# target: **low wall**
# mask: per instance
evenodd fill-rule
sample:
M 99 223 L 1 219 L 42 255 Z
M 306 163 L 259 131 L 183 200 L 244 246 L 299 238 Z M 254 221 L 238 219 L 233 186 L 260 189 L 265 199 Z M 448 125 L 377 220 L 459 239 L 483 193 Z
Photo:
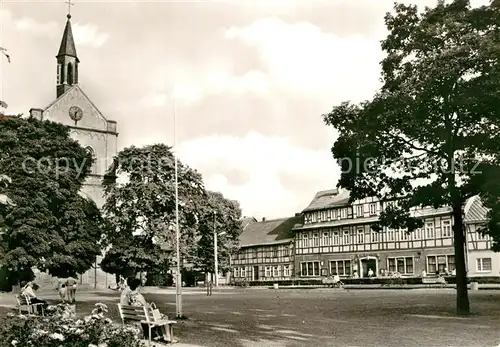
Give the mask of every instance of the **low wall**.
M 400 278 L 376 277 L 378 278 L 341 279 L 344 284 L 352 284 L 356 285 L 369 284 L 389 284 L 393 283 L 404 284 L 422 284 L 422 277 L 408 277 Z M 314 286 L 323 285 L 322 279 L 298 279 L 294 280 L 263 281 L 250 281 L 246 282 L 242 281 L 236 281 L 231 283 L 231 285 L 238 286 L 273 286 L 273 284 L 277 283 L 281 286 L 291 286 L 295 285 Z M 482 284 L 495 283 L 500 283 L 500 277 L 468 277 L 468 283 L 475 282 Z M 448 284 L 456 284 L 456 277 L 452 276 L 444 276 Z

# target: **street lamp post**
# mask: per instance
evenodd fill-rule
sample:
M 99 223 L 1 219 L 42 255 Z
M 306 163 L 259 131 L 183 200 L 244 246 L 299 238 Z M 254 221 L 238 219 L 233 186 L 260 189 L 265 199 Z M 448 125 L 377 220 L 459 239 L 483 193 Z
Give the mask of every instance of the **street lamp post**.
M 226 232 L 222 232 L 218 234 L 217 235 L 216 224 L 216 212 L 214 212 L 214 260 L 215 264 L 214 269 L 214 274 L 215 278 L 214 283 L 215 287 L 218 287 L 219 282 L 218 273 L 218 236 L 220 236 L 226 234 Z
M 180 240 L 179 221 L 178 182 L 178 169 L 177 158 L 175 152 L 176 148 L 176 97 L 174 94 L 174 151 L 173 155 L 174 159 L 175 183 L 175 205 L 176 227 L 176 260 L 177 264 L 176 279 L 176 314 L 178 318 L 182 317 L 182 280 L 180 260 Z

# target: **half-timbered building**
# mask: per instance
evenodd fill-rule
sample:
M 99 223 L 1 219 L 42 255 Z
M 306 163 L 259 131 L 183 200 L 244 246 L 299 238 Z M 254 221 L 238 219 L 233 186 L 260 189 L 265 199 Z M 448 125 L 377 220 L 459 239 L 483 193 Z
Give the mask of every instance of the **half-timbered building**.
M 294 254 L 293 249 L 294 237 L 293 226 L 301 221 L 301 216 L 287 218 L 270 220 L 263 219 L 261 222 L 251 223 L 246 226 L 239 238 L 239 251 L 232 256 L 232 276 L 234 281 L 258 282 L 288 280 L 292 279 L 294 268 Z
M 452 272 L 455 268 L 451 208 L 416 208 L 411 211 L 412 215 L 424 220 L 423 227 L 410 233 L 403 229 L 398 230 L 385 228 L 380 232 L 376 232 L 371 229 L 371 224 L 377 221 L 381 212 L 387 205 L 395 202 L 383 202 L 373 198 L 368 198 L 349 204 L 349 191 L 340 192 L 335 189 L 317 193 L 310 204 L 303 212 L 303 223 L 294 228 L 296 235 L 295 262 L 296 276 L 303 278 L 315 278 L 336 274 L 342 277 L 367 277 L 370 268 L 376 276 L 391 273 L 397 273 L 404 276 L 420 276 L 424 270 L 427 274 L 439 272 Z M 469 252 L 469 262 L 477 262 L 479 269 L 490 269 L 489 260 L 491 254 L 486 257 L 472 255 L 478 252 Z M 469 220 L 468 229 L 473 238 L 479 237 L 475 229 L 479 221 Z M 481 241 L 478 246 L 485 255 L 491 244 L 486 241 Z M 469 211 L 478 211 L 479 199 L 473 204 Z M 469 247 L 473 243 L 469 237 Z M 472 275 L 475 271 L 469 271 Z
M 467 231 L 467 255 L 468 277 L 485 277 L 500 276 L 500 254 L 492 251 L 492 238 L 487 235 L 483 235 L 480 230 L 483 225 L 487 222 L 487 210 L 477 196 L 468 200 L 464 208 L 465 216 L 464 221 Z

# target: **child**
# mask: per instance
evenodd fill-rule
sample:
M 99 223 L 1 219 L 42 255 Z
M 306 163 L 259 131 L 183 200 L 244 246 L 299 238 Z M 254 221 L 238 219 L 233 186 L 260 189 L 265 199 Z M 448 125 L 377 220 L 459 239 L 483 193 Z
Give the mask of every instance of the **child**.
M 66 285 L 65 283 L 61 283 L 59 290 L 59 292 L 60 298 L 63 303 L 65 303 L 65 301 L 67 294 L 67 290 Z

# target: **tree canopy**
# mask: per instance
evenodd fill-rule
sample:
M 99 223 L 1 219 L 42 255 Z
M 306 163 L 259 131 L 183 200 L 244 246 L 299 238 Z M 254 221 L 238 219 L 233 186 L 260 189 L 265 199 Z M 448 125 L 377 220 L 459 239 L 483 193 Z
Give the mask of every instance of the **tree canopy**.
M 221 193 L 208 191 L 207 196 L 206 203 L 202 205 L 199 211 L 198 235 L 198 241 L 194 252 L 195 266 L 208 274 L 215 272 L 214 243 L 214 230 L 219 236 L 217 237 L 218 247 L 218 255 L 219 271 L 227 271 L 229 268 L 229 259 L 230 255 L 238 245 L 238 238 L 242 230 L 241 221 L 241 209 L 237 201 L 226 199 Z
M 104 210 L 115 231 L 107 241 L 112 245 L 101 263 L 101 268 L 108 272 L 126 275 L 141 271 L 153 272 L 160 268 L 164 269 L 167 262 L 172 262 L 176 250 L 175 213 L 175 160 L 171 147 L 161 144 L 157 144 L 138 148 L 133 146 L 125 149 L 117 155 L 111 174 L 104 180 L 106 201 Z M 215 211 L 215 227 L 218 233 L 226 232 L 219 239 L 219 254 L 221 261 L 221 271 L 228 267 L 229 251 L 235 247 L 240 228 L 241 211 L 238 202 L 226 199 L 222 194 L 206 191 L 200 173 L 177 160 L 178 166 L 178 185 L 180 246 L 182 263 L 193 262 L 196 267 L 205 271 L 213 271 L 214 263 L 213 235 Z M 111 178 L 122 176 L 126 182 L 121 184 Z
M 139 148 L 134 146 L 124 149 L 117 155 L 113 170 L 117 176 L 124 176 L 127 182 L 121 184 L 108 179 L 104 182 L 106 203 L 103 208 L 115 231 L 108 240 L 112 247 L 103 260 L 101 267 L 112 273 L 121 273 L 123 264 L 130 264 L 124 269 L 136 271 L 148 271 L 166 261 L 175 249 L 175 161 L 170 147 L 162 144 L 156 144 Z M 184 258 L 189 256 L 189 246 L 195 243 L 198 207 L 206 197 L 201 175 L 178 160 L 179 227 L 181 234 L 181 251 Z
M 332 149 L 333 156 L 341 162 L 342 170 L 339 186 L 350 189 L 352 200 L 374 195 L 383 200 L 399 199 L 400 207 L 390 207 L 382 212 L 379 223 L 372 225 L 376 231 L 385 226 L 414 230 L 422 225 L 422 220 L 410 217 L 410 208 L 418 206 L 449 206 L 453 208 L 457 287 L 457 314 L 469 314 L 464 253 L 464 232 L 462 207 L 468 198 L 479 194 L 492 209 L 490 216 L 500 216 L 498 194 L 494 196 L 492 187 L 498 187 L 498 162 L 500 150 L 500 118 L 498 112 L 500 93 L 500 61 L 500 10 L 494 5 L 472 8 L 467 0 L 456 0 L 448 4 L 440 0 L 434 8 L 426 8 L 420 13 L 415 5 L 395 4 L 393 13 L 387 13 L 384 20 L 389 34 L 380 46 L 387 56 L 382 60 L 382 87 L 372 99 L 358 104 L 343 102 L 323 117 L 324 121 L 339 131 L 340 135 Z M 498 242 L 500 221 L 498 217 L 485 230 Z
M 94 202 L 80 194 L 83 183 L 88 174 L 92 159 L 80 144 L 70 138 L 68 128 L 58 123 L 13 117 L 5 117 L 0 120 L 0 174 L 10 176 L 11 182 L 4 190 L 16 206 L 6 206 L 4 214 L 4 231 L 1 242 L 2 254 L 1 264 L 9 270 L 11 280 L 30 279 L 33 274 L 31 270 L 33 266 L 42 271 L 48 270 L 50 274 L 60 277 L 74 276 L 89 269 L 100 251 L 99 245 L 103 231 L 103 221 L 100 213 Z

